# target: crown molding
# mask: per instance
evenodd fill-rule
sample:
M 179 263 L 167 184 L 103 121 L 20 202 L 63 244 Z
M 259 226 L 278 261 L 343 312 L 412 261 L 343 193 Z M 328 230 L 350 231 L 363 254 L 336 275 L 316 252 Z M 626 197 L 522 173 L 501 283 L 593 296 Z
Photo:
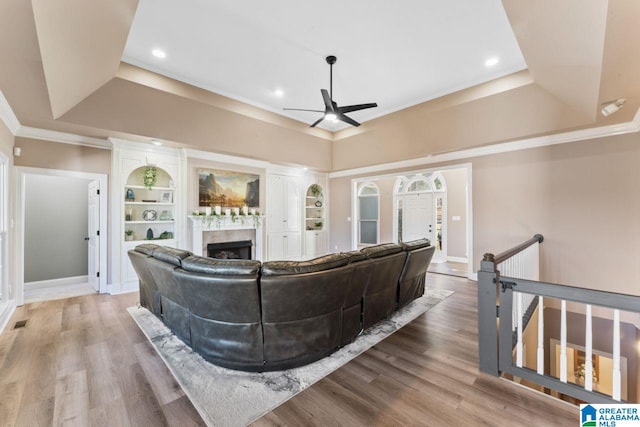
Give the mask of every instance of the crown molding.
M 20 123 L 9 104 L 1 90 L 0 91 L 0 119 L 7 127 L 14 136 L 20 127 Z
M 25 126 L 20 126 L 14 136 L 42 140 L 75 145 L 87 146 L 90 147 L 104 149 L 111 149 L 111 144 L 108 140 L 55 131 Z
M 551 135 L 531 138 L 452 152 L 425 156 L 418 158 L 338 171 L 329 173 L 329 179 L 368 174 L 433 164 L 516 151 L 581 141 L 598 138 L 640 132 L 640 109 L 638 109 L 633 119 L 629 122 L 573 131 Z
M 185 149 L 186 156 L 189 158 L 201 160 L 205 160 L 224 163 L 235 164 L 240 164 L 244 166 L 267 169 L 272 164 L 266 161 L 242 157 L 199 150 L 193 149 Z

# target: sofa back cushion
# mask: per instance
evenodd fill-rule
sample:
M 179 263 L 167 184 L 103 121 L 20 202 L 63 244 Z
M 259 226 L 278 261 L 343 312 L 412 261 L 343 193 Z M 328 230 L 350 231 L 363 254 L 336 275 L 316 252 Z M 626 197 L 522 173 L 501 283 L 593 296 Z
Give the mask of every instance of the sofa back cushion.
M 137 246 L 133 249 L 137 252 L 139 252 L 148 256 L 152 256 L 155 251 L 160 246 L 153 244 L 142 244 Z
M 254 268 L 254 274 L 232 274 L 228 275 L 205 272 L 189 271 L 184 268 L 175 268 L 173 273 L 177 281 L 184 290 L 185 303 L 190 312 L 202 318 L 234 323 L 251 323 L 260 321 L 260 307 L 258 277 L 258 270 Z
M 344 266 L 349 263 L 349 257 L 345 254 L 332 254 L 306 261 L 271 261 L 263 263 L 262 270 L 262 276 L 268 276 L 292 275 L 319 272 Z
M 258 275 L 261 265 L 260 261 L 254 260 L 216 259 L 193 255 L 184 258 L 181 262 L 181 267 L 186 271 L 216 275 L 236 276 L 237 275 Z
M 400 245 L 393 243 L 388 243 L 384 244 L 381 244 L 364 248 L 360 251 L 370 258 L 379 258 L 398 253 L 402 251 L 402 247 Z
M 344 252 L 342 253 L 349 257 L 349 263 L 356 263 L 367 259 L 367 257 L 364 253 L 360 251 L 354 250 L 355 251 Z
M 318 358 L 333 351 L 339 346 L 342 328 L 342 310 L 346 293 L 352 274 L 353 267 L 347 264 L 347 257 L 341 257 L 343 266 L 318 271 L 294 274 L 264 274 L 264 268 L 269 263 L 264 263 L 262 276 L 260 280 L 265 361 L 269 364 L 277 364 L 287 361 Z
M 415 250 L 426 247 L 429 247 L 431 244 L 430 240 L 426 238 L 421 238 L 423 239 L 419 239 L 407 242 L 402 242 L 401 245 L 402 249 L 406 251 L 410 251 Z
M 159 246 L 154 250 L 152 255 L 155 259 L 173 264 L 175 266 L 180 266 L 183 259 L 189 256 L 194 255 L 190 252 L 185 250 Z

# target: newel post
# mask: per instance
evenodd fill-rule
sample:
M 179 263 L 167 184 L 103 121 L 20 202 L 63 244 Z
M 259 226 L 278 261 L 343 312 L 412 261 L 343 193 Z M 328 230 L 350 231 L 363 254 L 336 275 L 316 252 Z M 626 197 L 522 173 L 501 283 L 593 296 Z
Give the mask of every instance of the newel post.
M 495 256 L 490 253 L 485 253 L 478 274 L 477 291 L 478 289 L 478 335 L 479 357 L 479 370 L 498 377 L 498 340 L 497 317 L 497 308 L 496 304 L 497 300 L 497 274 L 495 260 Z

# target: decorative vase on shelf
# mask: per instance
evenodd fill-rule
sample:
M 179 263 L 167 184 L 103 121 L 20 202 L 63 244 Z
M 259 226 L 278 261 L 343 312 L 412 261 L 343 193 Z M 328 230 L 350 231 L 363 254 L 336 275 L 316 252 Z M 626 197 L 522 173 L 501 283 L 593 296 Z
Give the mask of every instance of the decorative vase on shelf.
M 135 199 L 135 194 L 133 190 L 131 189 L 127 189 L 125 197 L 126 201 L 134 201 Z
M 153 230 L 150 227 L 147 231 L 146 236 L 147 240 L 153 240 L 154 236 Z
M 166 221 L 172 220 L 171 215 L 167 210 L 163 210 L 160 215 L 159 218 L 159 220 Z

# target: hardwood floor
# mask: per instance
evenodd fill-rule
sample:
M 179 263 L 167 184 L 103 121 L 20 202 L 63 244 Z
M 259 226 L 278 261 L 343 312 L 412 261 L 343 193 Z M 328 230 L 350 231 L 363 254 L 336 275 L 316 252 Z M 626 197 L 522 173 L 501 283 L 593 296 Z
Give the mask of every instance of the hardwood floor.
M 88 426 L 175 426 L 204 425 L 194 408 L 153 348 L 126 311 L 126 307 L 134 305 L 138 298 L 137 293 L 114 296 L 93 295 L 29 304 L 17 309 L 7 329 L 0 337 L 0 426 L 47 426 L 51 425 Z M 16 321 L 29 319 L 25 329 L 10 330 Z
M 449 276 L 429 274 L 427 286 L 456 290 L 455 294 L 373 348 L 257 421 L 254 426 L 349 425 L 532 425 L 578 425 L 578 409 L 503 380 L 480 374 L 477 369 L 476 288 L 473 282 Z M 160 358 L 128 314 L 125 308 L 136 304 L 137 293 L 113 296 L 94 295 L 30 304 L 18 308 L 7 329 L 0 337 L 0 426 L 96 425 L 121 426 L 181 426 L 204 425 L 199 416 Z M 24 329 L 10 329 L 17 320 L 29 319 Z
M 428 272 L 448 275 L 460 277 L 464 278 L 468 277 L 468 264 L 457 262 L 448 261 L 440 263 L 433 262 L 429 265 Z

